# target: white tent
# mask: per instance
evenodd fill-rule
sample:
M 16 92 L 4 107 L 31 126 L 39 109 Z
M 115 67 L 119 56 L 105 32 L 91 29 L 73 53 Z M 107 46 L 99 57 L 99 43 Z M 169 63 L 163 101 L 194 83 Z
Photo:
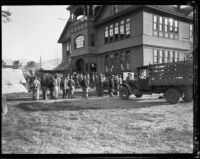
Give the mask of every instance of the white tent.
M 27 92 L 27 90 L 25 86 L 24 85 L 26 84 L 26 80 L 25 80 L 21 69 L 4 68 L 2 68 L 2 94 L 13 93 Z

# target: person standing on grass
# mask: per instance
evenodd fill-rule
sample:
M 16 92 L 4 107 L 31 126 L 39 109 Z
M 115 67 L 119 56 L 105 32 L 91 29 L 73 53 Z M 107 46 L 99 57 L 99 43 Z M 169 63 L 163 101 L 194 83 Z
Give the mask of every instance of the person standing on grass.
M 68 89 L 68 80 L 66 76 L 64 76 L 61 81 L 61 87 L 63 91 L 63 98 L 68 98 L 68 91 L 67 93 Z
M 121 75 L 119 74 L 118 73 L 119 82 L 120 86 L 123 82 L 123 80 Z
M 115 93 L 118 97 L 119 96 L 119 92 L 120 82 L 118 76 L 119 75 L 115 75 L 114 81 L 115 89 Z
M 88 95 L 89 85 L 89 75 L 87 74 L 88 75 L 84 75 L 83 78 L 82 86 L 83 90 L 83 98 L 84 98 L 88 99 Z
M 61 79 L 60 74 L 57 74 L 57 82 L 58 90 L 58 94 L 60 91 L 60 87 Z
M 114 89 L 114 82 L 113 75 L 111 75 L 109 79 L 109 85 L 110 89 L 109 87 L 110 96 L 112 97 L 113 95 L 114 90 L 113 92 Z
M 32 82 L 33 88 L 33 100 L 39 101 L 37 100 L 39 100 L 40 88 L 41 84 L 40 86 L 40 82 L 37 77 L 36 75 L 34 78 L 33 84 Z
M 97 83 L 98 91 L 98 96 L 101 97 L 103 96 L 103 77 L 101 73 L 100 72 Z
M 45 75 L 43 75 L 43 77 L 41 79 L 41 84 L 42 92 L 43 100 L 47 100 L 47 89 L 48 85 L 47 80 Z
M 75 83 L 73 79 L 73 77 L 71 74 L 69 81 L 68 80 L 69 94 L 69 98 L 73 98 L 74 95 Z
M 57 75 L 55 75 L 53 79 L 53 87 L 54 95 L 54 99 L 57 99 L 58 97 L 58 88 Z
M 79 88 L 82 88 L 82 86 L 83 74 L 79 74 L 78 78 Z
M 54 78 L 51 74 L 50 76 L 49 81 L 49 86 L 50 94 L 50 98 L 53 99 L 54 97 L 53 83 Z
M 91 80 L 90 81 L 91 85 L 90 83 L 91 89 L 93 89 L 95 88 L 95 76 L 93 75 L 91 75 Z
M 78 74 L 75 74 L 75 79 L 74 77 L 75 83 L 75 88 L 80 88 L 78 77 Z

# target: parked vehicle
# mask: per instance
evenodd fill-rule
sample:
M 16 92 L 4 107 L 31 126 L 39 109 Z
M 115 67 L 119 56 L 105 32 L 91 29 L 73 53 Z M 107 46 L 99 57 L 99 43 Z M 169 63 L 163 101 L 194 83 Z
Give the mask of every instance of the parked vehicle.
M 187 61 L 182 61 L 170 63 L 158 64 L 142 66 L 137 68 L 137 78 L 131 81 L 125 82 L 121 85 L 120 90 L 120 95 L 122 99 L 128 99 L 131 94 L 133 94 L 138 98 L 142 97 L 143 94 L 147 94 L 158 93 L 158 94 L 163 93 L 165 98 L 167 102 L 171 104 L 175 104 L 179 102 L 181 98 L 186 102 L 190 102 L 193 98 L 193 64 L 192 60 L 185 60 Z

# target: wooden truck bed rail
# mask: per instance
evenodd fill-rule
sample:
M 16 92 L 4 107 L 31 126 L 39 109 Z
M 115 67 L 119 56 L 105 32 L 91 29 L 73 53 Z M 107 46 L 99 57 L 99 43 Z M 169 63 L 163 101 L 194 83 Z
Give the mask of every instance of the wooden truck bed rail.
M 159 64 L 151 65 L 149 71 L 149 86 L 159 86 L 164 85 L 162 86 L 171 85 L 192 85 L 193 83 L 193 64 L 191 60 L 186 60 L 188 61 L 182 61 L 171 63 Z

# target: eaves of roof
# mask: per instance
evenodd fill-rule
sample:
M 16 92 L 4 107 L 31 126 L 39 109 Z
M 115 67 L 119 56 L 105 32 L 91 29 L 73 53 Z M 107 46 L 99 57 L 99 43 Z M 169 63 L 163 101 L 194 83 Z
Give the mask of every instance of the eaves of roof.
M 70 21 L 68 20 L 60 36 L 58 41 L 56 42 L 61 43 L 63 42 L 63 37 L 70 24 Z
M 184 19 L 185 21 L 192 22 L 193 18 L 186 15 L 186 13 L 182 13 L 175 10 L 169 9 L 165 9 L 158 7 L 160 6 L 152 5 L 136 5 L 120 12 L 119 13 L 112 16 L 111 16 L 99 21 L 98 20 L 99 15 L 101 14 L 106 7 L 103 7 L 101 11 L 99 12 L 98 16 L 95 17 L 95 22 L 94 20 L 95 24 L 93 25 L 97 26 L 107 22 L 111 20 L 119 17 L 125 15 L 123 14 L 127 14 L 127 13 L 136 11 L 140 9 L 145 9 L 143 10 L 149 11 L 160 12 L 178 17 Z

